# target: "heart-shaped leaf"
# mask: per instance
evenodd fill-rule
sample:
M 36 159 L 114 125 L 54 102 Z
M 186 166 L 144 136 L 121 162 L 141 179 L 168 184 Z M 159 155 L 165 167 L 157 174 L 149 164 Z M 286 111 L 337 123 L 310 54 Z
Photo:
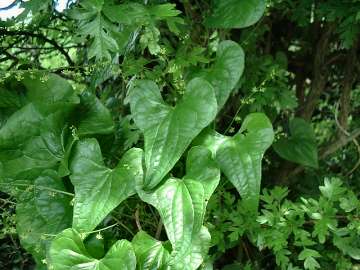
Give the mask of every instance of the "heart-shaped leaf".
M 318 156 L 316 139 L 315 134 L 310 124 L 303 119 L 299 118 L 295 118 L 290 121 L 289 127 L 291 136 L 288 138 L 282 138 L 277 141 L 274 145 L 274 150 L 278 153 L 280 157 L 290 161 L 315 168 L 319 167 L 318 166 Z
M 153 205 L 159 212 L 169 239 L 172 245 L 171 257 L 168 264 L 174 269 L 197 269 L 202 262 L 206 254 L 210 244 L 210 236 L 206 228 L 202 226 L 207 202 L 218 184 L 220 177 L 220 172 L 215 163 L 211 158 L 211 152 L 202 147 L 194 147 L 189 152 L 187 166 L 187 174 L 182 180 L 173 178 L 168 179 L 165 183 L 152 192 L 147 192 L 138 188 L 138 193 L 143 200 Z M 196 179 L 189 178 L 196 177 Z
M 216 60 L 212 67 L 207 70 L 201 71 L 199 75 L 204 78 L 211 83 L 215 90 L 217 101 L 219 111 L 224 105 L 229 96 L 239 80 L 243 72 L 244 68 L 244 60 L 245 58 L 243 50 L 236 42 L 228 40 L 221 42 L 218 47 L 217 52 Z
M 86 136 L 96 134 L 106 134 L 111 133 L 114 129 L 114 124 L 110 112 L 101 102 L 97 97 L 88 92 L 84 92 L 81 97 L 81 104 L 78 110 L 78 114 L 80 119 L 77 128 L 77 134 L 80 136 Z
M 49 253 L 50 255 L 50 268 L 56 270 L 130 270 L 136 270 L 136 258 L 131 243 L 125 240 L 121 240 L 116 242 L 102 259 L 96 259 L 91 256 L 86 249 L 78 232 L 73 229 L 67 229 L 62 232 L 52 241 Z
M 213 3 L 213 8 L 212 13 L 210 17 L 206 19 L 205 23 L 208 27 L 225 28 L 242 28 L 250 26 L 257 22 L 262 16 L 265 10 L 265 0 L 215 0 Z
M 34 257 L 39 266 L 43 265 L 42 259 L 45 259 L 45 253 L 48 247 L 50 238 L 45 234 L 57 234 L 67 227 L 71 226 L 72 212 L 72 208 L 70 202 L 72 198 L 71 194 L 67 193 L 64 185 L 57 175 L 55 171 L 48 170 L 36 179 L 33 186 L 30 181 L 16 181 L 13 183 L 18 190 L 16 214 L 17 231 L 20 237 L 21 243 Z
M 138 81 L 130 94 L 130 99 L 131 111 L 134 117 L 136 125 L 143 131 L 145 142 L 145 160 L 146 172 L 143 188 L 148 190 L 156 187 L 163 178 L 172 168 L 179 159 L 194 138 L 216 117 L 217 107 L 216 99 L 213 87 L 205 79 L 195 78 L 189 82 L 182 100 L 174 107 L 165 104 L 160 94 L 160 90 L 154 82 L 148 81 Z
M 223 136 L 213 131 L 203 138 L 203 144 L 212 150 L 214 156 L 221 169 L 229 180 L 236 188 L 242 197 L 245 208 L 256 213 L 258 207 L 261 179 L 261 161 L 265 151 L 272 143 L 274 136 L 272 125 L 268 118 L 263 113 L 253 113 L 246 117 L 240 129 L 236 135 L 232 137 Z
M 169 253 L 163 246 L 161 242 L 153 238 L 144 231 L 139 231 L 132 240 L 132 244 L 136 255 L 137 261 L 137 270 L 169 270 L 167 263 L 169 259 Z
M 85 232 L 93 230 L 108 214 L 124 200 L 135 193 L 135 182 L 143 178 L 142 169 L 142 157 L 143 153 L 141 149 L 133 148 L 126 152 L 115 169 L 111 169 L 105 166 L 103 160 L 100 147 L 96 139 L 87 139 L 79 142 L 75 148 L 75 152 L 70 165 L 71 176 L 70 177 L 75 189 L 74 213 L 73 220 L 73 228 L 81 232 Z

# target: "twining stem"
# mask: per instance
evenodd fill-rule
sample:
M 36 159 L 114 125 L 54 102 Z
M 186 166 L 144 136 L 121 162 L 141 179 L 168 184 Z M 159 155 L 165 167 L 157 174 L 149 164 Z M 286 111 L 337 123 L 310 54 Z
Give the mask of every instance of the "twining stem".
M 59 193 L 69 196 L 74 197 L 74 195 L 75 194 L 64 191 L 51 188 L 43 186 L 38 185 L 26 184 L 6 183 L 0 183 L 0 185 L 18 186 L 21 187 L 31 187 L 36 189 L 47 190 L 52 192 Z

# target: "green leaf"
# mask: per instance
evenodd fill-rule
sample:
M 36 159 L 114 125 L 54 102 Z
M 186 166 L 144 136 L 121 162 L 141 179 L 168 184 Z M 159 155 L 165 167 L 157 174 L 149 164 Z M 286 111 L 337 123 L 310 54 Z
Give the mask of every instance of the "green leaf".
M 182 155 L 191 142 L 215 117 L 217 110 L 216 100 L 213 87 L 204 79 L 196 78 L 188 83 L 185 94 L 180 102 L 174 107 L 165 104 L 160 94 L 160 90 L 154 82 L 148 81 L 138 81 L 130 94 L 130 99 L 131 111 L 136 124 L 144 132 L 145 146 L 145 160 L 146 172 L 144 184 L 144 189 L 151 189 L 157 186 L 165 176 L 172 168 Z
M 81 105 L 77 112 L 78 112 L 80 120 L 77 129 L 77 135 L 82 136 L 87 136 L 97 134 L 107 134 L 113 132 L 114 128 L 114 125 L 110 111 L 106 108 L 96 96 L 88 92 L 84 92 L 81 97 Z
M 313 270 L 320 267 L 319 263 L 317 262 L 315 258 L 319 258 L 322 256 L 315 250 L 305 248 L 299 255 L 298 258 L 300 260 L 304 260 L 304 268 L 307 269 Z
M 304 249 L 299 255 L 299 257 L 298 255 L 299 260 L 303 260 L 309 257 L 313 257 L 318 258 L 322 256 L 315 250 L 309 249 Z
M 327 199 L 335 201 L 340 199 L 344 194 L 346 192 L 346 188 L 343 187 L 343 184 L 341 180 L 337 178 L 330 178 L 332 179 L 325 178 L 324 181 L 324 186 L 320 186 L 319 188 L 324 197 L 328 198 Z
M 106 59 L 111 61 L 111 52 L 117 52 L 119 49 L 117 42 L 110 33 L 112 32 L 108 30 L 112 28 L 112 27 L 100 13 L 94 19 L 80 29 L 84 35 L 90 35 L 93 39 L 89 49 L 89 57 L 90 59 L 94 57 L 98 60 Z
M 61 233 L 52 241 L 49 253 L 51 261 L 50 267 L 55 270 L 76 270 L 74 269 L 83 270 L 116 270 L 120 269 L 129 270 L 136 270 L 136 258 L 131 244 L 126 240 L 121 240 L 116 242 L 102 259 L 96 259 L 91 256 L 86 249 L 78 232 L 73 229 L 66 229 Z
M 201 71 L 201 76 L 210 82 L 213 87 L 214 87 L 216 95 L 218 107 L 219 111 L 224 105 L 229 96 L 242 75 L 244 68 L 244 60 L 245 58 L 243 50 L 237 43 L 229 40 L 225 40 L 227 41 L 222 41 L 219 45 L 215 62 L 211 68 L 202 72 Z
M 203 143 L 211 149 L 215 158 L 221 169 L 229 180 L 236 188 L 242 198 L 245 209 L 256 212 L 258 208 L 261 179 L 261 164 L 262 158 L 266 150 L 271 144 L 274 138 L 274 134 L 271 123 L 267 117 L 261 113 L 254 113 L 248 115 L 245 119 L 240 129 L 236 135 L 232 137 L 228 137 L 212 132 L 207 136 L 203 137 Z
M 309 257 L 305 259 L 304 264 L 304 268 L 306 269 L 313 270 L 317 268 L 320 268 L 320 266 L 318 262 L 313 257 Z
M 91 39 L 91 42 L 88 53 L 88 56 L 90 59 L 95 57 L 97 60 L 101 60 L 105 59 L 110 60 L 112 59 L 111 53 L 114 53 L 120 51 L 120 49 L 112 33 L 117 31 L 116 26 L 111 23 L 102 13 L 104 2 L 103 0 L 96 1 L 94 0 L 87 0 L 80 3 L 81 7 L 73 10 L 70 14 L 74 19 L 78 20 L 79 32 L 85 39 L 88 35 Z
M 242 28 L 250 26 L 256 23 L 262 16 L 265 10 L 265 0 L 214 0 L 212 13 L 209 18 L 205 19 L 205 25 L 209 27 L 224 28 Z
M 348 255 L 355 260 L 360 260 L 360 243 L 358 237 L 340 237 L 335 235 L 333 241 L 334 245 L 341 250 L 344 254 Z
M 24 95 L 24 106 L 10 116 L 5 124 L 0 130 L 0 162 L 2 162 L 3 170 L 0 181 L 4 182 L 5 177 L 7 183 L 11 183 L 12 179 L 22 179 L 33 180 L 41 174 L 45 169 L 54 169 L 64 157 L 65 147 L 62 140 L 62 135 L 66 127 L 66 121 L 71 112 L 79 102 L 79 99 L 68 82 L 57 75 L 34 72 L 26 74 L 22 82 L 26 88 Z
M 0 88 L 0 108 L 17 108 L 21 106 L 21 98 L 16 92 L 12 91 L 10 91 Z
M 319 167 L 318 166 L 318 161 L 317 146 L 316 141 L 315 134 L 310 124 L 304 120 L 300 118 L 295 118 L 290 121 L 289 127 L 291 136 L 288 138 L 282 138 L 277 141 L 274 145 L 274 149 L 280 157 L 290 161 L 315 168 Z
M 112 4 L 104 6 L 104 13 L 111 21 L 127 25 L 135 25 L 139 26 L 148 25 L 154 24 L 156 21 L 170 18 L 175 17 L 180 14 L 180 11 L 176 10 L 176 5 L 168 3 L 169 4 L 152 5 L 147 6 L 137 3 L 125 3 L 120 5 L 112 5 Z
M 142 150 L 135 148 L 131 149 L 125 153 L 116 168 L 112 169 L 105 167 L 99 144 L 95 139 L 88 139 L 79 141 L 74 151 L 73 157 L 70 166 L 71 175 L 70 177 L 75 189 L 74 213 L 73 220 L 73 228 L 81 232 L 86 232 L 91 231 L 116 207 L 124 200 L 135 193 L 135 182 L 142 178 Z
M 35 184 L 32 186 L 30 181 L 16 181 L 15 183 L 18 187 L 20 196 L 17 197 L 16 218 L 16 226 L 22 246 L 33 255 L 38 264 L 42 266 L 42 260 L 45 259 L 46 253 L 49 243 L 50 238 L 45 234 L 56 234 L 60 232 L 71 225 L 72 211 L 70 203 L 73 197 L 66 194 L 66 190 L 64 185 L 54 171 L 49 170 L 35 180 Z
M 47 221 L 49 226 L 57 226 L 63 223 L 67 225 L 71 224 L 72 218 L 72 210 L 71 201 L 73 198 L 71 194 L 66 192 L 66 189 L 64 184 L 55 171 L 49 170 L 35 180 L 35 189 L 34 191 L 36 208 L 43 218 Z
M 39 127 L 41 127 L 44 120 L 54 113 L 59 113 L 63 115 L 63 118 L 66 118 L 73 108 L 79 103 L 79 99 L 68 82 L 57 75 L 51 74 L 43 75 L 45 74 L 39 72 L 34 74 L 27 74 L 22 82 L 27 90 L 25 96 L 27 103 L 12 115 L 9 118 L 4 126 L 0 130 L 0 148 L 18 148 L 19 145 L 23 145 L 25 141 L 35 136 L 39 135 L 40 131 Z
M 211 159 L 211 153 L 206 149 L 202 147 L 195 147 L 190 150 L 187 163 L 187 174 L 182 180 L 173 178 L 168 179 L 165 183 L 152 192 L 147 192 L 138 187 L 138 193 L 141 199 L 151 204 L 158 210 L 167 233 L 168 238 L 172 245 L 171 257 L 168 264 L 174 269 L 197 269 L 203 261 L 204 258 L 210 245 L 210 235 L 207 229 L 202 226 L 207 203 L 214 190 L 218 184 L 220 177 L 220 173 L 216 165 Z M 193 163 L 197 159 L 199 160 Z
M 165 270 L 169 269 L 167 265 L 167 261 L 169 260 L 169 253 L 163 246 L 161 242 L 153 238 L 143 231 L 139 231 L 132 240 L 132 244 L 136 255 L 137 261 L 137 270 Z

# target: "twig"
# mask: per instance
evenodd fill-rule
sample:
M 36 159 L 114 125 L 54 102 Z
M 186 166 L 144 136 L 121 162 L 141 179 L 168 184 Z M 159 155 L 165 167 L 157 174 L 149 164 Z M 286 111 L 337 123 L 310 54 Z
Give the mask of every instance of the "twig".
M 55 189 L 43 186 L 37 185 L 20 184 L 8 183 L 0 183 L 0 185 L 4 185 L 24 187 L 29 187 L 37 189 L 45 190 L 49 191 L 66 195 L 73 197 L 74 197 L 74 194 L 72 193 L 67 192 L 60 190 Z
M 139 215 L 139 209 L 137 208 L 134 215 L 135 217 L 136 225 L 139 231 L 143 230 L 142 229 L 140 222 Z
M 69 55 L 65 50 L 64 48 L 59 45 L 56 41 L 47 37 L 42 34 L 31 32 L 20 30 L 12 30 L 0 29 L 0 35 L 7 36 L 16 36 L 20 35 L 30 37 L 34 37 L 39 38 L 50 44 L 54 46 L 54 48 L 58 50 L 66 59 L 69 65 L 73 67 L 74 63 Z
M 133 236 L 135 235 L 131 230 L 131 229 L 124 224 L 118 219 L 114 216 L 112 214 L 111 216 L 119 225 L 125 229 Z
M 160 238 L 162 230 L 163 224 L 162 220 L 161 219 L 160 217 L 158 224 L 156 232 L 155 237 L 157 240 L 161 240 L 158 238 Z

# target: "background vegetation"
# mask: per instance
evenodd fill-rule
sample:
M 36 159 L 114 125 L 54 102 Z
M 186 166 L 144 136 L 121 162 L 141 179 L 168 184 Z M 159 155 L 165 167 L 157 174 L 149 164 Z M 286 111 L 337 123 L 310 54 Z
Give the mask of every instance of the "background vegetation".
M 360 135 L 360 77 L 359 62 L 360 0 L 299 0 L 235 1 L 222 1 L 237 12 L 252 15 L 237 24 L 230 19 L 224 21 L 217 12 L 219 1 L 195 0 L 104 1 L 98 0 L 68 1 L 67 8 L 61 12 L 56 9 L 57 1 L 45 0 L 16 1 L 5 9 L 21 6 L 25 10 L 17 17 L 0 23 L 0 131 L 10 116 L 22 106 L 21 100 L 10 97 L 8 92 L 18 94 L 22 88 L 18 86 L 29 70 L 40 76 L 43 81 L 51 80 L 52 73 L 66 79 L 78 94 L 82 94 L 83 107 L 78 108 L 72 121 L 77 130 L 68 125 L 66 132 L 86 137 L 92 136 L 98 139 L 106 165 L 113 168 L 129 148 L 144 146 L 143 133 L 136 124 L 129 107 L 129 90 L 138 79 L 153 80 L 162 89 L 161 94 L 166 102 L 173 105 L 183 96 L 186 83 L 216 62 L 223 39 L 240 44 L 245 53 L 244 71 L 223 107 L 211 125 L 212 129 L 222 134 L 232 136 L 237 133 L 248 114 L 256 112 L 264 113 L 271 121 L 275 135 L 274 141 L 263 157 L 260 205 L 257 215 L 251 213 L 234 186 L 225 175 L 209 201 L 204 223 L 212 236 L 210 250 L 202 265 L 202 269 L 242 269 L 360 269 L 360 146 L 357 139 Z M 98 228 L 110 227 L 95 233 L 88 239 L 89 246 L 100 258 L 117 239 L 131 239 L 140 229 L 165 242 L 167 237 L 157 210 L 135 196 L 131 196 L 107 215 Z M 19 240 L 19 215 L 17 195 L 3 187 L 0 197 L 0 269 L 31 269 L 35 264 L 32 247 L 26 246 L 26 252 Z M 90 116 L 87 107 L 94 103 L 93 96 L 98 98 L 100 111 L 107 108 L 115 127 L 107 134 L 96 133 L 97 125 L 105 120 Z M 170 174 L 180 178 L 185 174 L 186 155 L 176 163 Z M 8 160 L 10 153 L 0 150 L 0 165 Z M 219 70 L 209 75 L 215 77 L 226 69 L 220 62 Z M 94 123 L 81 131 L 82 121 Z M 74 192 L 69 179 L 65 191 Z M 139 6 L 123 8 L 128 1 Z M 238 69 L 242 62 L 235 62 L 234 67 Z M 59 89 L 68 87 L 55 82 Z M 146 17 L 140 7 L 146 8 Z

